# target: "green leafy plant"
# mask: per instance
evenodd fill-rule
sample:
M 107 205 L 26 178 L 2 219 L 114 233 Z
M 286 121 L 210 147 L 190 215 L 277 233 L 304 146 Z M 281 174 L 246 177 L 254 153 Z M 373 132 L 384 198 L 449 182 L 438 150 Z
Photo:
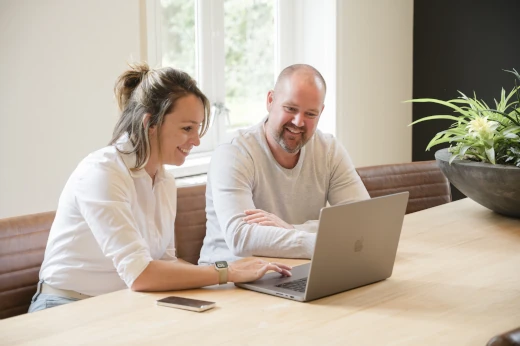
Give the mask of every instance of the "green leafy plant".
M 451 109 L 454 115 L 433 115 L 422 118 L 410 124 L 411 125 L 430 120 L 443 119 L 456 121 L 448 129 L 437 133 L 427 146 L 427 151 L 433 146 L 444 143 L 450 143 L 449 151 L 452 155 L 449 163 L 458 158 L 490 163 L 508 164 L 520 167 L 520 88 L 515 81 L 515 88 L 507 95 L 502 87 L 500 101 L 495 101 L 495 108 L 491 108 L 482 100 L 478 100 L 475 93 L 473 99 L 460 92 L 459 98 L 446 101 L 428 98 L 410 100 L 405 102 L 430 102 L 440 104 Z M 506 72 L 513 73 L 520 82 L 520 74 L 515 69 Z M 516 96 L 516 101 L 511 100 Z

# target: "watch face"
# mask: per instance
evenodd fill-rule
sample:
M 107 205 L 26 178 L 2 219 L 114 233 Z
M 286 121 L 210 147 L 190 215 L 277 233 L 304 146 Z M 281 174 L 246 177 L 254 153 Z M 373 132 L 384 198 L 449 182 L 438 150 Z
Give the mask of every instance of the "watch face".
M 216 263 L 215 261 L 215 266 L 220 269 L 223 269 L 228 267 L 228 265 L 226 261 L 217 261 Z

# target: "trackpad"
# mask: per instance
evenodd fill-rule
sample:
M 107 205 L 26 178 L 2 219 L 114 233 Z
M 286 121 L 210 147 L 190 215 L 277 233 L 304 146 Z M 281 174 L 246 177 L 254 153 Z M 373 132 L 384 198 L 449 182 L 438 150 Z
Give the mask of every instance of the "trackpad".
M 280 273 L 276 272 L 272 272 L 267 274 L 258 280 L 251 283 L 260 283 L 263 285 L 267 284 L 267 283 L 275 285 L 280 284 L 291 281 L 297 280 L 303 278 L 308 277 L 310 268 L 310 263 L 306 263 L 306 264 L 295 266 L 291 269 L 292 276 L 288 277 L 283 277 Z

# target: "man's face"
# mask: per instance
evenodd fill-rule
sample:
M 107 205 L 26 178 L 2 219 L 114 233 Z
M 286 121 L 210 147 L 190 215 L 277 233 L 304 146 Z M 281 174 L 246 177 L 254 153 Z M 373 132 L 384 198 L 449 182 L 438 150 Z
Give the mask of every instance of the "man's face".
M 315 132 L 319 119 L 324 107 L 324 91 L 321 83 L 316 83 L 313 77 L 306 75 L 303 76 L 296 73 L 280 82 L 276 90 L 268 92 L 267 101 L 267 109 L 269 113 L 268 120 L 266 124 L 267 135 L 269 135 L 280 145 L 282 149 L 289 153 L 297 153 L 308 142 Z

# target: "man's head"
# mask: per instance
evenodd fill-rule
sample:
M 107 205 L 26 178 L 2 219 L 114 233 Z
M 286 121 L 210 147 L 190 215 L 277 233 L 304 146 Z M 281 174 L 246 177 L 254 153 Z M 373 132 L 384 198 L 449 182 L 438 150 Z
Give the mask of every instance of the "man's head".
M 266 126 L 266 135 L 271 137 L 286 153 L 297 153 L 308 142 L 315 132 L 321 114 L 324 108 L 324 102 L 326 91 L 326 84 L 321 74 L 313 66 L 302 64 L 286 67 L 280 74 L 276 82 L 274 90 L 269 91 L 266 104 L 269 114 Z

